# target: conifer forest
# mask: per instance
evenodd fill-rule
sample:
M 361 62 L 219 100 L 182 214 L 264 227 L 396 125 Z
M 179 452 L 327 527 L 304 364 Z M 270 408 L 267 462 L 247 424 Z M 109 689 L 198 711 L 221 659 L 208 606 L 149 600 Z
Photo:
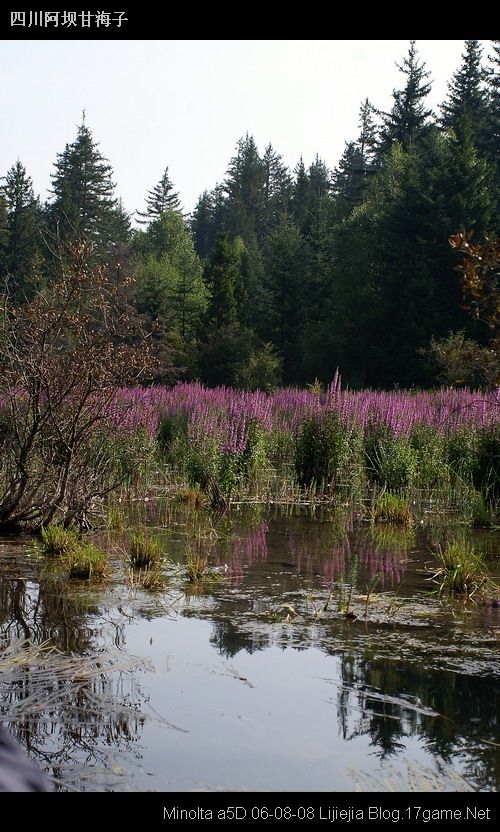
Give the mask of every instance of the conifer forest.
M 444 383 L 490 386 L 498 380 L 494 357 L 486 353 L 492 339 L 491 322 L 474 312 L 456 269 L 462 257 L 447 241 L 458 232 L 474 232 L 473 242 L 497 236 L 500 219 L 499 170 L 500 47 L 493 41 L 489 55 L 483 55 L 477 41 L 466 41 L 462 63 L 450 80 L 448 94 L 437 113 L 428 108 L 429 74 L 413 42 L 400 64 L 400 87 L 394 91 L 391 111 L 384 113 L 366 99 L 359 107 L 359 135 L 347 137 L 344 153 L 332 171 L 321 158 L 298 160 L 292 171 L 284 164 L 278 147 L 257 147 L 251 134 L 240 137 L 223 179 L 201 195 L 190 216 L 183 212 L 182 199 L 169 175 L 169 159 L 158 159 L 158 183 L 144 183 L 145 208 L 131 217 L 116 198 L 112 167 L 87 123 L 82 123 L 73 142 L 63 148 L 54 163 L 51 198 L 43 205 L 34 195 L 29 173 L 19 159 L 5 174 L 0 193 L 0 271 L 13 297 L 21 302 L 52 276 L 54 243 L 85 238 L 94 244 L 93 259 L 135 280 L 131 302 L 149 321 L 163 347 L 158 376 L 169 383 L 179 379 L 252 390 L 331 381 L 337 367 L 349 388 L 432 387 Z

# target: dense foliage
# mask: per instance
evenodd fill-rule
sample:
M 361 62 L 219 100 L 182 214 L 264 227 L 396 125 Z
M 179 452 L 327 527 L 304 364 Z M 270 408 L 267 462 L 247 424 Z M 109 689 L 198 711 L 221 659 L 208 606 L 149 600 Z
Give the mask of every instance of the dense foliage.
M 208 388 L 196 383 L 179 384 L 174 387 L 122 388 L 115 399 L 109 414 L 116 435 L 132 446 L 135 436 L 156 449 L 158 467 L 172 473 L 177 484 L 185 482 L 206 492 L 214 503 L 236 496 L 268 497 L 297 488 L 313 488 L 319 493 L 334 496 L 345 488 L 359 492 L 376 486 L 404 492 L 410 489 L 465 494 L 470 504 L 471 499 L 496 504 L 500 493 L 500 398 L 498 390 L 484 393 L 450 389 L 415 393 L 342 390 L 338 375 L 327 389 L 282 388 L 271 393 L 240 391 L 228 387 Z M 143 487 L 151 487 L 151 473 L 144 476 Z
M 21 304 L 54 277 L 57 242 L 93 241 L 95 262 L 108 264 L 118 283 L 128 274 L 136 278 L 135 307 L 149 318 L 162 358 L 156 382 L 170 382 L 174 377 L 252 389 L 330 381 L 337 366 L 350 387 L 431 386 L 437 382 L 493 386 L 498 376 L 498 344 L 489 319 L 469 313 L 487 303 L 488 285 L 481 296 L 472 298 L 470 280 L 457 270 L 464 250 L 448 245 L 450 236 L 474 232 L 473 245 L 498 238 L 500 227 L 499 131 L 499 43 L 494 41 L 485 56 L 477 40 L 469 40 L 438 114 L 427 103 L 433 81 L 413 41 L 399 67 L 402 76 L 388 112 L 381 112 L 366 99 L 360 107 L 359 135 L 348 142 L 333 172 L 318 156 L 309 165 L 301 158 L 292 172 L 271 143 L 261 152 L 250 134 L 239 140 L 223 181 L 201 195 L 190 217 L 185 216 L 168 168 L 159 164 L 157 185 L 145 189 L 145 210 L 137 212 L 137 229 L 115 195 L 112 170 L 84 120 L 75 138 L 56 158 L 49 203 L 42 206 L 34 195 L 31 179 L 19 160 L 8 172 L 0 191 L 0 274 L 12 300 Z

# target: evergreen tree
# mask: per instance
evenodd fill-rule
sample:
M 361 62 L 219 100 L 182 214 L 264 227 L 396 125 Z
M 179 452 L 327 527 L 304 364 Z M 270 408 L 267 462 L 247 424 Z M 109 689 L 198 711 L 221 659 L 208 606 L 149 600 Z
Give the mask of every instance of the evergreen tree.
M 462 63 L 459 69 L 455 72 L 449 85 L 448 99 L 442 104 L 442 123 L 444 127 L 453 129 L 459 137 L 464 129 L 472 132 L 473 143 L 479 148 L 483 150 L 488 120 L 486 93 L 484 88 L 485 72 L 482 66 L 482 48 L 477 40 L 466 40 Z
M 270 143 L 266 148 L 262 160 L 264 171 L 264 211 L 262 233 L 268 233 L 277 223 L 282 212 L 288 211 L 291 199 L 292 183 L 288 169 L 283 162 L 282 155 L 276 152 Z
M 8 216 L 6 202 L 4 196 L 0 189 L 0 289 L 6 277 L 8 271 L 7 262 L 8 230 Z
M 329 170 L 324 161 L 317 154 L 314 161 L 310 166 L 307 173 L 307 187 L 304 222 L 300 228 L 306 237 L 310 234 L 312 228 L 318 221 L 318 216 L 322 210 L 323 200 L 329 197 L 331 190 L 331 175 Z
M 363 201 L 365 186 L 364 165 L 361 151 L 355 142 L 348 142 L 333 176 L 333 188 L 336 199 L 336 208 L 340 218 L 348 216 L 356 205 Z
M 265 169 L 253 137 L 248 134 L 238 142 L 236 155 L 231 159 L 224 184 L 226 198 L 224 204 L 224 223 L 231 237 L 241 236 L 244 242 L 254 234 L 259 234 L 262 230 L 264 225 L 265 203 Z
M 427 132 L 432 111 L 425 106 L 425 100 L 431 89 L 431 85 L 426 79 L 431 75 L 425 68 L 425 64 L 420 61 L 414 39 L 410 43 L 408 56 L 404 58 L 402 65 L 397 64 L 398 69 L 406 78 L 404 86 L 401 90 L 393 90 L 394 103 L 390 113 L 381 113 L 383 124 L 380 134 L 379 143 L 379 153 L 383 154 L 389 151 L 394 142 L 398 142 L 404 149 L 413 148 Z
M 194 338 L 198 330 L 201 318 L 206 308 L 207 294 L 202 275 L 202 265 L 194 250 L 193 242 L 183 217 L 177 210 L 168 209 L 149 225 L 147 232 L 137 231 L 133 245 L 136 255 L 136 271 L 138 279 L 138 309 L 155 321 L 161 320 L 166 332 L 176 331 L 182 347 L 186 348 L 188 343 Z
M 357 141 L 347 143 L 345 150 L 333 175 L 333 190 L 336 197 L 336 211 L 339 218 L 347 217 L 355 206 L 361 203 L 364 199 L 369 182 L 375 170 L 376 140 L 376 130 L 373 119 L 373 107 L 367 98 L 360 108 L 360 134 Z
M 10 288 L 20 299 L 29 296 L 31 290 L 30 285 L 30 278 L 40 247 L 40 238 L 38 224 L 40 211 L 38 202 L 34 195 L 32 181 L 19 159 L 7 173 L 2 190 L 8 215 L 7 224 L 7 237 L 5 245 L 5 267 L 10 276 Z
M 129 241 L 131 237 L 131 218 L 129 213 L 125 210 L 122 199 L 118 198 L 115 209 L 110 213 L 108 230 L 110 242 L 112 246 L 116 246 L 121 243 L 125 243 Z
M 486 161 L 482 159 L 474 144 L 473 133 L 466 120 L 460 137 L 453 133 L 437 140 L 438 154 L 430 147 L 428 157 L 422 162 L 423 174 L 428 179 L 433 202 L 427 207 L 429 225 L 427 235 L 433 243 L 428 249 L 427 256 L 431 263 L 440 262 L 439 275 L 436 268 L 436 279 L 439 288 L 435 300 L 437 323 L 435 334 L 440 337 L 445 337 L 452 331 L 464 330 L 475 338 L 477 334 L 463 307 L 462 291 L 455 267 L 457 259 L 456 253 L 449 250 L 448 239 L 455 232 L 473 230 L 475 239 L 479 239 L 489 230 L 494 210 L 494 194 L 490 192 L 491 172 Z
M 268 337 L 265 324 L 266 320 L 266 309 L 268 300 L 264 286 L 264 266 L 262 254 L 257 238 L 254 236 L 245 243 L 239 238 L 238 252 L 240 257 L 240 276 L 241 296 L 238 300 L 238 317 L 241 323 L 251 329 L 256 335 L 264 340 Z
M 360 107 L 360 117 L 359 126 L 360 132 L 357 143 L 363 162 L 363 173 L 366 178 L 374 167 L 377 147 L 377 129 L 374 122 L 375 109 L 367 97 Z
M 82 238 L 87 238 L 96 243 L 98 251 L 106 250 L 113 235 L 117 203 L 114 197 L 114 185 L 112 181 L 112 169 L 108 162 L 100 152 L 89 128 L 83 122 L 78 129 L 77 139 L 72 143 L 67 145 L 63 153 L 58 154 L 52 181 L 53 201 L 49 208 L 51 233 L 64 242 Z
M 213 194 L 205 190 L 199 198 L 190 218 L 190 226 L 194 241 L 195 249 L 198 256 L 204 261 L 208 259 L 212 251 L 215 238 L 215 232 L 214 201 Z
M 292 209 L 292 215 L 295 222 L 300 229 L 304 229 L 307 219 L 307 212 L 308 208 L 307 204 L 308 196 L 309 182 L 307 172 L 301 155 L 299 162 L 294 170 L 295 180 L 293 184 L 291 205 Z
M 237 384 L 243 370 L 249 363 L 254 341 L 251 331 L 241 324 L 238 318 L 239 294 L 241 290 L 241 261 L 243 241 L 241 239 L 234 244 L 230 242 L 227 232 L 223 229 L 218 235 L 211 260 L 205 268 L 205 279 L 210 295 L 206 319 L 205 333 L 199 358 L 199 367 L 203 380 L 210 385 L 229 384 Z
M 330 192 L 331 184 L 330 172 L 324 161 L 317 155 L 314 161 L 310 166 L 308 172 L 308 195 L 309 209 L 314 208 L 324 196 Z
M 178 193 L 174 191 L 174 186 L 169 176 L 168 170 L 167 166 L 159 182 L 153 189 L 149 190 L 146 198 L 147 204 L 147 210 L 143 213 L 137 211 L 137 216 L 143 218 L 137 221 L 142 224 L 147 224 L 160 217 L 161 214 L 167 210 L 181 210 L 180 198 Z
M 496 200 L 494 219 L 494 226 L 496 233 L 500 233 L 500 41 L 494 41 L 493 46 L 493 54 L 489 56 L 491 64 L 487 73 L 487 104 L 488 108 L 487 129 L 485 136 L 485 149 L 487 157 L 493 168 L 493 190 L 496 195 Z
M 292 219 L 286 215 L 282 215 L 279 225 L 267 238 L 265 250 L 266 286 L 269 299 L 268 306 L 268 326 L 269 338 L 278 350 L 283 361 L 283 382 L 288 383 L 297 383 L 300 379 L 299 375 L 303 360 L 304 336 L 306 320 L 305 301 L 307 290 L 305 279 L 307 256 L 304 238 Z
M 240 253 L 230 241 L 226 231 L 222 231 L 217 238 L 213 254 L 209 264 L 205 267 L 205 281 L 209 289 L 210 295 L 208 307 L 208 324 L 216 330 L 226 326 L 236 324 L 238 319 L 237 312 L 237 288 L 241 281 L 240 266 Z

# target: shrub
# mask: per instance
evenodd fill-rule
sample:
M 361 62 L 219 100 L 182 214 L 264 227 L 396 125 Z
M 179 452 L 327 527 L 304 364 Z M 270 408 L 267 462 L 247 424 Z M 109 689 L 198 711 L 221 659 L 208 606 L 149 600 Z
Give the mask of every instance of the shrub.
M 477 431 L 468 428 L 462 428 L 448 435 L 446 439 L 446 454 L 448 463 L 451 471 L 455 476 L 467 482 L 471 482 L 477 465 L 478 441 Z
M 500 494 L 500 427 L 496 426 L 488 429 L 484 429 L 479 433 L 478 440 L 477 456 L 473 470 L 473 480 L 475 487 L 481 490 L 492 498 L 497 498 Z
M 7 528 L 21 527 L 38 529 L 52 520 L 56 504 L 65 523 L 87 524 L 96 498 L 103 497 L 118 483 L 113 478 L 105 448 L 111 411 L 118 387 L 147 377 L 148 371 L 155 363 L 151 354 L 151 344 L 129 301 L 129 293 L 107 268 L 93 265 L 94 256 L 91 243 L 77 242 L 68 247 L 56 241 L 53 247 L 55 274 L 49 282 L 33 275 L 33 286 L 40 284 L 44 287 L 25 303 L 16 303 L 14 298 L 5 293 L 1 295 L 0 336 L 2 347 L 2 371 L 0 375 L 0 401 L 8 412 L 13 431 L 3 444 L 5 479 L 0 484 L 0 526 Z
M 413 484 L 416 477 L 417 465 L 417 454 L 406 436 L 400 436 L 390 440 L 386 440 L 381 447 L 381 453 L 379 467 L 379 474 L 381 483 L 390 489 L 403 489 L 407 488 Z
M 411 432 L 410 443 L 416 454 L 416 465 L 415 482 L 420 488 L 431 489 L 445 486 L 449 484 L 449 478 L 450 474 L 448 464 L 445 439 L 437 430 L 425 425 L 419 425 Z
M 298 479 L 301 485 L 310 486 L 314 481 L 320 486 L 337 485 L 346 471 L 347 467 L 353 456 L 351 441 L 354 433 L 341 423 L 337 414 L 329 413 L 321 417 L 314 416 L 304 422 L 299 432 L 296 443 L 295 466 Z

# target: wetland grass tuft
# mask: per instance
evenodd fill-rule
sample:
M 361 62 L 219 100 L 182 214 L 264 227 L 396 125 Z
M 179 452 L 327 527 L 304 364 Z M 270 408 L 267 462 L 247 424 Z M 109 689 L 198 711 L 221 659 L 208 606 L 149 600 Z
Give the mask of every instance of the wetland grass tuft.
M 399 525 L 410 525 L 412 521 L 412 515 L 409 500 L 399 496 L 390 492 L 387 492 L 380 495 L 375 504 L 373 516 L 375 522 L 387 522 Z
M 78 534 L 74 529 L 66 528 L 61 525 L 52 522 L 45 527 L 42 526 L 40 531 L 43 543 L 43 553 L 49 555 L 59 555 L 68 554 L 78 546 Z
M 480 589 L 493 586 L 493 583 L 487 574 L 485 564 L 482 556 L 470 543 L 464 541 L 456 541 L 438 549 L 437 556 L 439 565 L 437 570 L 433 571 L 432 580 L 437 584 L 439 594 L 458 593 L 470 598 Z
M 161 563 L 163 555 L 163 549 L 161 541 L 156 537 L 150 534 L 144 533 L 136 533 L 130 538 L 129 555 L 130 565 L 135 569 L 150 568 L 156 567 Z
M 197 509 L 207 507 L 209 503 L 208 496 L 199 488 L 186 486 L 178 489 L 174 498 L 176 502 L 192 506 Z
M 131 587 L 134 588 L 138 587 L 151 592 L 164 590 L 168 584 L 167 577 L 161 569 L 156 567 L 136 570 L 131 568 L 128 575 Z
M 188 578 L 191 583 L 195 584 L 219 581 L 223 579 L 222 575 L 214 569 L 208 565 L 208 555 L 198 551 L 188 548 L 186 552 L 186 571 Z
M 89 543 L 80 545 L 70 552 L 68 556 L 69 570 L 69 576 L 73 579 L 94 579 L 98 580 L 104 578 L 108 572 L 109 568 L 107 555 L 92 544 Z
M 493 512 L 491 507 L 480 492 L 475 491 L 472 496 L 470 503 L 470 523 L 473 528 L 489 528 L 494 525 L 493 516 Z

